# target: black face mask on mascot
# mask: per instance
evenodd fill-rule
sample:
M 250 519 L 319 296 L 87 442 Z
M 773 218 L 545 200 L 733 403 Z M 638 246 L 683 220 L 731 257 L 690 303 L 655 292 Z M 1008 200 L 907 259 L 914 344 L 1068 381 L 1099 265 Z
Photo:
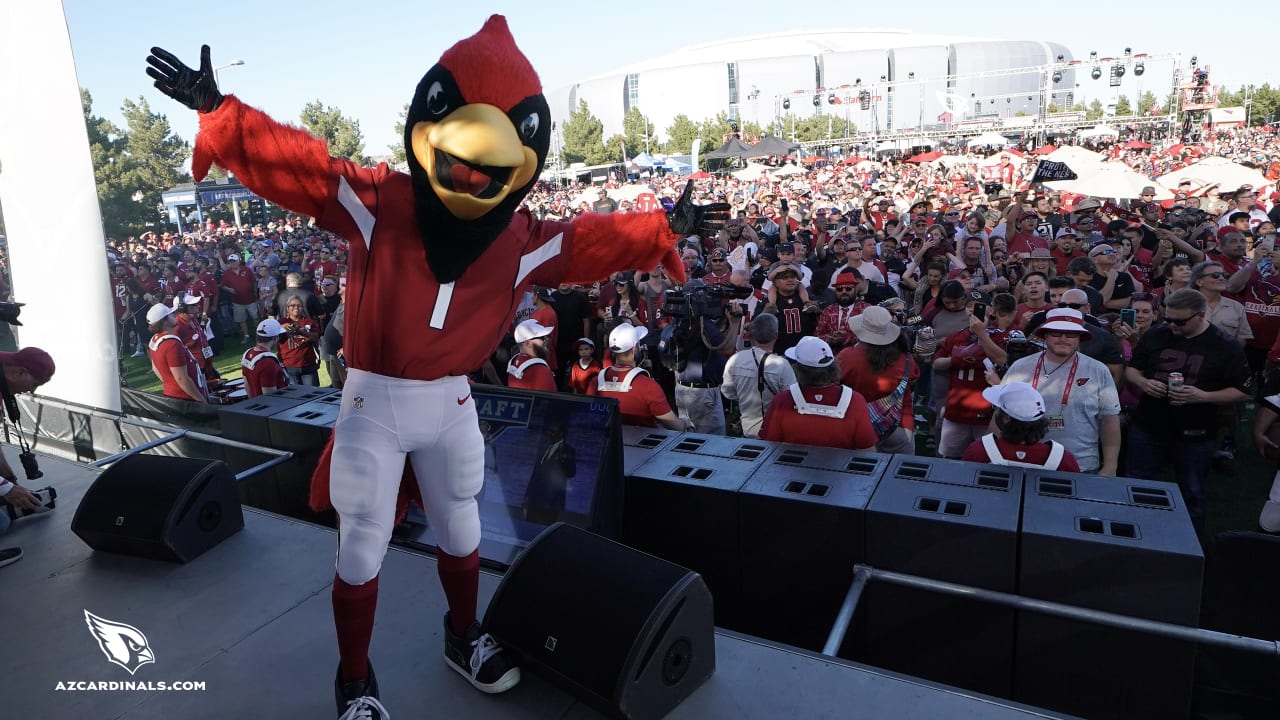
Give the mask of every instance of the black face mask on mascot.
M 551 128 L 549 109 L 534 69 L 516 46 L 503 18 L 495 16 L 475 35 L 452 46 L 419 82 L 405 120 L 405 148 L 414 186 L 416 215 L 429 266 L 440 283 L 456 281 L 510 224 L 515 211 L 541 173 L 550 144 Z M 492 74 L 494 66 L 503 68 L 502 74 Z

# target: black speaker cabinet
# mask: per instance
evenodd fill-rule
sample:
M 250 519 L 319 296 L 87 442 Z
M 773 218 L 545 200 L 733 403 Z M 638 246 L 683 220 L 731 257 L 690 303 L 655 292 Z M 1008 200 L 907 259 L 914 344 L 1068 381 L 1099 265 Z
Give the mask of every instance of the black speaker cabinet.
M 95 550 L 184 563 L 193 559 L 240 530 L 244 523 L 233 476 L 225 463 L 211 460 L 137 454 L 118 461 L 101 474 L 85 493 L 72 520 L 71 530 Z
M 712 595 L 698 574 L 567 524 L 558 523 L 544 530 L 520 555 L 501 581 L 488 607 L 484 621 L 486 630 L 507 649 L 515 651 L 529 667 L 609 716 L 637 720 L 663 717 L 710 677 L 715 668 Z

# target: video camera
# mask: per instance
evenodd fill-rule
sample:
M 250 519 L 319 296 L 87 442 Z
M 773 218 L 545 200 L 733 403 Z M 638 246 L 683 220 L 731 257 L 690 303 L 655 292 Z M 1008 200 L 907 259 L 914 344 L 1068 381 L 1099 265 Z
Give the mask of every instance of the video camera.
M 723 317 L 727 302 L 731 300 L 744 300 L 752 295 L 752 288 L 725 283 L 709 285 L 699 282 L 695 282 L 685 286 L 683 290 L 667 290 L 660 316 L 680 320 L 686 320 L 696 317 L 715 319 Z
M 0 302 L 0 322 L 18 326 L 22 326 L 18 319 L 21 309 L 26 304 L 13 302 Z

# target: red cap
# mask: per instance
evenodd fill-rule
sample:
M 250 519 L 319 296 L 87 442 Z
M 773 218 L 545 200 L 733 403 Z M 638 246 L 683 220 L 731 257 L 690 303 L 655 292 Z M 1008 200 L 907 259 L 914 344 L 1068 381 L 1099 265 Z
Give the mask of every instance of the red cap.
M 0 364 L 26 368 L 39 385 L 47 383 L 55 372 L 55 365 L 53 360 L 47 352 L 37 347 L 27 347 L 15 352 L 0 352 Z

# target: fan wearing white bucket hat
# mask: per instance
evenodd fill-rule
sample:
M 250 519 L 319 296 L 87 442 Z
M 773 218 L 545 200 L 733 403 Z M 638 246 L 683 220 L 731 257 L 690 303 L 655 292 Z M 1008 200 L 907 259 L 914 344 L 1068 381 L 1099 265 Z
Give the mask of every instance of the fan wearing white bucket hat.
M 687 422 L 672 410 L 660 385 L 638 364 L 644 346 L 640 343 L 648 334 L 646 327 L 622 323 L 611 331 L 608 338 L 608 348 L 612 354 L 614 365 L 602 370 L 587 391 L 588 395 L 615 398 L 618 402 L 623 424 L 647 427 L 661 426 L 682 432 L 688 428 Z

